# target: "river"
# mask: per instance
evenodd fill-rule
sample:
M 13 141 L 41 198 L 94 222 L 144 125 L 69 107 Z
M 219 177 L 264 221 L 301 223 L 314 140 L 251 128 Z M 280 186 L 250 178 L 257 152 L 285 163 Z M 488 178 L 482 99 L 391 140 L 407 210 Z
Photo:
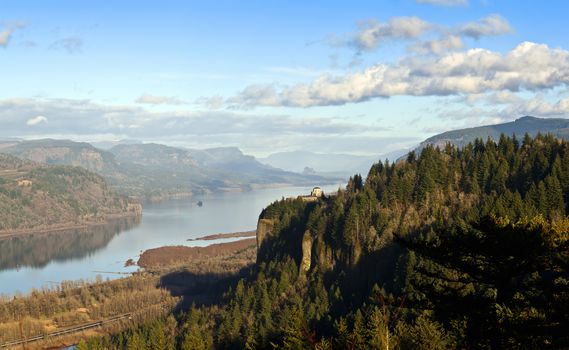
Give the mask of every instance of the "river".
M 184 199 L 178 199 L 144 205 L 142 219 L 135 220 L 131 219 L 118 220 L 109 224 L 82 229 L 42 234 L 26 235 L 0 240 L 0 294 L 8 295 L 25 294 L 35 289 L 50 287 L 69 280 L 95 280 L 99 274 L 103 279 L 122 277 L 121 273 L 136 271 L 137 266 L 125 267 L 125 262 L 129 259 L 137 260 L 142 251 L 152 248 L 168 245 L 200 246 L 232 240 L 228 239 L 212 241 L 187 241 L 190 239 L 211 234 L 254 230 L 260 211 L 270 203 L 281 198 L 310 193 L 311 187 L 283 187 L 264 189 L 239 193 L 220 193 Z M 322 187 L 325 192 L 338 190 L 339 185 Z M 200 199 L 204 203 L 201 208 L 197 204 Z

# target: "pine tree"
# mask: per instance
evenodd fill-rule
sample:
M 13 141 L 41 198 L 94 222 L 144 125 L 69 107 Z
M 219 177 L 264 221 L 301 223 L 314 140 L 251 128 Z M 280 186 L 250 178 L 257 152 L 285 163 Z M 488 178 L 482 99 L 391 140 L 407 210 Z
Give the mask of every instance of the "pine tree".
M 547 207 L 548 213 L 553 213 L 564 214 L 565 206 L 563 192 L 559 181 L 557 177 L 553 176 L 546 177 L 545 184 L 546 189 Z
M 147 345 L 144 337 L 137 331 L 127 338 L 127 344 L 126 349 L 129 350 L 145 350 L 147 349 Z
M 182 346 L 182 350 L 203 350 L 207 349 L 207 345 L 202 337 L 200 329 L 197 325 L 193 324 L 189 328 L 184 335 Z
M 364 322 L 363 316 L 360 310 L 358 309 L 355 314 L 354 319 L 353 325 L 352 332 L 350 339 L 351 344 L 353 349 L 361 349 L 366 348 L 366 330 Z

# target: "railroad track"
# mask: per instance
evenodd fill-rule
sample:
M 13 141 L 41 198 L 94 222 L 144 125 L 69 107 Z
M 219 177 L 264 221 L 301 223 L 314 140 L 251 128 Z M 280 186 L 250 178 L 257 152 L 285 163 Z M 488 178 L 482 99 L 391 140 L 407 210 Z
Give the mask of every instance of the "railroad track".
M 84 324 L 56 331 L 51 333 L 34 336 L 23 339 L 16 340 L 1 344 L 0 343 L 0 348 L 7 348 L 29 343 L 41 340 L 47 340 L 47 339 L 61 336 L 79 332 L 90 329 L 100 327 L 104 325 L 116 322 L 121 320 L 128 319 L 132 317 L 133 313 L 127 313 L 125 314 L 117 315 L 104 320 Z

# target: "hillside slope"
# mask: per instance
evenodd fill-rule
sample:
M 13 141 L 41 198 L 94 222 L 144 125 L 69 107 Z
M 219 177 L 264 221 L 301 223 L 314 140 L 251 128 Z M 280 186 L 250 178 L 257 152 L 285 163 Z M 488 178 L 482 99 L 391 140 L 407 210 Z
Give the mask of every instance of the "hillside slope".
M 243 347 L 252 336 L 263 346 L 270 343 L 288 344 L 292 339 L 307 345 L 314 339 L 330 340 L 340 348 L 384 348 L 387 336 L 399 348 L 519 348 L 521 344 L 534 344 L 529 348 L 564 347 L 569 339 L 563 332 L 569 324 L 569 309 L 556 306 L 568 301 L 569 290 L 567 286 L 569 247 L 569 142 L 561 142 L 551 135 L 534 138 L 522 138 L 519 142 L 500 136 L 496 142 L 479 140 L 460 149 L 456 147 L 435 148 L 427 145 L 420 154 L 398 163 L 378 163 L 371 168 L 365 182 L 358 175 L 350 180 L 345 191 L 312 203 L 297 199 L 282 200 L 267 207 L 260 216 L 257 233 L 259 272 L 235 296 L 219 330 L 230 344 Z M 266 305 L 271 314 L 284 314 L 273 318 L 267 311 L 249 321 L 236 319 L 233 312 L 248 314 L 254 310 L 247 305 Z M 232 338 L 231 322 L 241 322 L 244 332 L 242 337 Z M 276 291 L 267 298 L 262 290 L 268 286 L 276 286 Z M 263 332 L 245 331 L 263 324 Z M 383 338 L 369 337 L 365 334 L 383 334 Z M 287 287 L 288 281 L 296 281 L 291 289 Z M 274 331 L 281 336 L 270 338 Z
M 430 137 L 420 144 L 419 150 L 428 144 L 441 147 L 448 143 L 461 147 L 473 141 L 477 138 L 498 140 L 501 134 L 509 136 L 516 135 L 520 140 L 526 133 L 533 138 L 539 133 L 546 134 L 551 134 L 562 139 L 569 139 L 569 119 L 557 118 L 539 118 L 528 116 L 524 116 L 512 122 L 455 130 L 446 132 Z
M 99 174 L 112 175 L 119 172 L 118 166 L 112 154 L 94 147 L 88 143 L 65 140 L 45 139 L 34 140 L 15 142 L 5 142 L 0 145 L 0 152 L 39 163 L 77 166 Z
M 43 165 L 34 162 L 21 160 L 12 156 L 0 154 L 0 232 L 26 231 L 33 230 L 44 230 L 105 221 L 113 217 L 126 216 L 130 215 L 135 216 L 140 214 L 140 206 L 129 203 L 128 199 L 119 195 L 108 186 L 102 177 L 79 167 Z

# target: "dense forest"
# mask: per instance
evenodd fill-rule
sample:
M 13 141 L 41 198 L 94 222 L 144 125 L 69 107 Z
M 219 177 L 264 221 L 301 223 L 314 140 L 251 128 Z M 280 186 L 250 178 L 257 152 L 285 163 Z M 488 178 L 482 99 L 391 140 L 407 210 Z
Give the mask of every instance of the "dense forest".
M 536 349 L 569 347 L 569 196 L 569 143 L 548 135 L 537 135 L 534 139 L 527 135 L 522 139 L 503 136 L 496 141 L 479 139 L 461 148 L 449 145 L 441 149 L 429 146 L 396 163 L 382 162 L 373 165 L 366 177 L 354 175 L 343 190 L 314 202 L 286 198 L 268 206 L 260 215 L 264 235 L 259 238 L 257 262 L 248 275 L 226 292 L 222 303 L 196 306 L 177 315 L 177 322 L 165 317 L 116 334 L 88 339 L 79 344 L 79 349 L 125 348 L 132 349 L 280 348 L 289 349 L 390 349 L 521 348 Z

